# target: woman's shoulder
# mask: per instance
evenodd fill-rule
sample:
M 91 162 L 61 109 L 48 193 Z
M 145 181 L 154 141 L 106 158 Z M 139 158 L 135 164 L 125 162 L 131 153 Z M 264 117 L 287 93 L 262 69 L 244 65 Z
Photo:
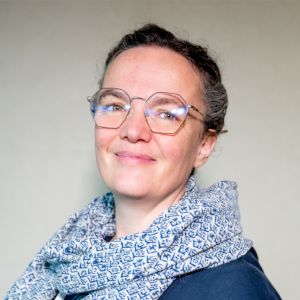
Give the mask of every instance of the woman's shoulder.
M 186 275 L 176 279 L 160 298 L 162 300 L 176 300 L 189 298 L 194 300 L 198 299 L 205 300 L 227 300 L 225 299 L 238 300 L 242 299 L 245 300 L 262 299 L 266 300 L 281 299 L 280 297 L 270 282 L 265 275 L 258 261 L 258 257 L 253 247 L 251 250 L 239 259 L 230 262 L 213 268 L 200 270 Z

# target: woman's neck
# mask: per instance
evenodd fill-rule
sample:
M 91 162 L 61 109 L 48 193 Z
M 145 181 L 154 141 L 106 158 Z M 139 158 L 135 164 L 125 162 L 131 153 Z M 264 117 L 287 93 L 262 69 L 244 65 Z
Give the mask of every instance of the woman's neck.
M 116 232 L 114 236 L 111 240 L 112 241 L 116 239 L 136 233 L 142 232 L 146 230 L 151 224 L 160 214 L 179 201 L 183 196 L 185 191 L 186 185 L 185 185 L 166 197 L 165 196 L 164 200 L 146 197 L 135 199 L 122 197 L 114 194 L 115 202 L 115 210 L 116 228 Z

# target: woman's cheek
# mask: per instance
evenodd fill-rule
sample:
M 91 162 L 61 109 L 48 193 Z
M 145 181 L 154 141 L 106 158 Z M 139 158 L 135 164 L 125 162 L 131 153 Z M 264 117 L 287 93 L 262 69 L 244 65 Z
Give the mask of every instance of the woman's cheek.
M 175 143 L 171 143 L 169 144 L 168 144 L 163 147 L 164 151 L 164 157 L 168 160 L 172 162 L 172 164 L 176 164 L 176 165 L 180 162 L 182 154 L 181 151 L 181 147 Z
M 96 128 L 95 130 L 95 134 L 96 148 L 99 150 L 103 149 L 108 148 L 113 138 L 113 134 L 112 134 L 114 130 L 110 129 L 100 128 Z
M 178 143 L 174 143 L 172 147 L 168 147 L 170 148 L 169 153 L 169 158 L 170 156 L 173 162 L 176 166 L 180 166 L 183 162 L 184 163 L 186 168 L 188 164 L 192 164 L 195 159 L 196 155 L 196 145 L 193 144 L 193 142 L 186 139 L 182 140 L 178 140 Z

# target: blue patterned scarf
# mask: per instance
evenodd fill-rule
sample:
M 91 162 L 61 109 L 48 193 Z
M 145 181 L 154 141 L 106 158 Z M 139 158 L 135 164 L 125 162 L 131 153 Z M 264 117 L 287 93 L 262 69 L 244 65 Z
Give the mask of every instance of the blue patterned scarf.
M 251 248 L 252 242 L 243 237 L 237 200 L 237 183 L 230 181 L 223 181 L 213 185 L 208 189 L 201 190 L 196 184 L 194 176 L 189 181 L 183 198 L 164 212 L 143 232 L 127 236 L 108 243 L 104 238 L 115 235 L 114 200 L 112 192 L 96 199 L 79 212 L 70 217 L 67 224 L 62 227 L 38 253 L 24 273 L 16 282 L 4 299 L 17 300 L 48 300 L 53 299 L 59 291 L 70 294 L 89 292 L 84 300 L 99 299 L 127 299 L 142 300 L 158 299 L 178 276 L 205 268 L 211 268 L 239 258 Z

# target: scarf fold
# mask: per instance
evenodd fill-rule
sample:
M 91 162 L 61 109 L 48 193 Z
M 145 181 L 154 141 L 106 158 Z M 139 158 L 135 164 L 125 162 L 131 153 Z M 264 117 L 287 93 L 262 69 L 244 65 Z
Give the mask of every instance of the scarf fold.
M 63 226 L 37 254 L 29 266 L 7 294 L 5 299 L 22 300 L 52 300 L 59 291 L 70 294 L 89 292 L 84 300 L 99 299 L 143 299 L 147 300 L 159 298 L 178 276 L 206 268 L 212 268 L 236 259 L 247 253 L 252 246 L 252 242 L 244 238 L 241 233 L 240 216 L 237 201 L 238 195 L 236 183 L 231 181 L 223 181 L 213 185 L 208 189 L 201 190 L 196 184 L 195 179 L 192 175 L 188 182 L 185 194 L 181 200 L 162 213 L 144 232 L 130 235 L 107 243 L 105 237 L 113 236 L 115 232 L 114 201 L 112 192 L 96 199 L 79 212 L 70 217 L 67 224 Z

